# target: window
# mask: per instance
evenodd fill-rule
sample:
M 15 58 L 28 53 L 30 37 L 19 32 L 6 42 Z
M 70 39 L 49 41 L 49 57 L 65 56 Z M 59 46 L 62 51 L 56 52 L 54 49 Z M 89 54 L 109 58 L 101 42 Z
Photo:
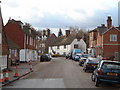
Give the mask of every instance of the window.
M 111 34 L 110 37 L 110 41 L 117 41 L 117 35 L 113 34 Z
M 15 50 L 15 54 L 14 54 L 16 58 L 17 54 L 17 50 Z
M 64 45 L 64 49 L 66 49 L 66 45 Z
M 30 37 L 30 45 L 33 45 L 33 39 L 34 38 Z
M 59 49 L 59 46 L 57 46 L 57 49 Z
M 74 44 L 74 48 L 78 48 L 78 44 Z
M 15 50 L 11 50 L 11 54 L 15 54 Z

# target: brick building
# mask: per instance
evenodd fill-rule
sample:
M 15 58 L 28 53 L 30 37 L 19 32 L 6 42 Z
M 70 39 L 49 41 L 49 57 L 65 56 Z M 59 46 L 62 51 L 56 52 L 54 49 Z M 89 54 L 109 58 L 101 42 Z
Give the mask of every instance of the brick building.
M 93 30 L 89 32 L 89 37 L 90 35 L 89 40 L 89 53 L 91 53 L 91 55 L 95 56 L 102 55 L 102 57 L 111 58 L 109 57 L 115 56 L 115 53 L 120 51 L 120 38 L 119 40 L 120 36 L 120 31 L 119 27 L 116 27 L 112 26 L 112 20 L 110 16 L 109 15 L 107 21 L 107 25 L 106 27 L 103 23 L 101 26 L 99 26 Z
M 37 35 L 35 30 L 28 25 L 30 24 L 25 24 L 25 25 L 20 21 L 15 20 L 13 19 L 9 19 L 7 24 L 5 26 L 5 31 L 8 38 L 13 42 L 20 48 L 19 53 L 20 54 L 16 54 L 21 56 L 17 56 L 20 57 L 20 60 L 23 60 L 23 56 L 25 57 L 25 61 L 29 60 L 27 59 L 36 60 L 37 58 L 37 51 L 36 53 L 37 49 L 36 51 L 37 47 Z M 12 53 L 14 52 L 9 49 L 9 52 Z M 21 55 L 21 54 L 25 53 L 25 55 Z

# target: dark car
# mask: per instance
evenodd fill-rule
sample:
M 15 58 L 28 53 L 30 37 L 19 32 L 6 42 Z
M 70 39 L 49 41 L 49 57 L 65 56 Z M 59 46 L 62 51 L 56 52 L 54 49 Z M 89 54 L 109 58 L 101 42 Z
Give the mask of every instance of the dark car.
M 79 65 L 82 66 L 89 56 L 88 54 L 85 54 L 81 55 L 81 57 L 79 61 Z
M 40 60 L 41 62 L 46 61 L 51 61 L 51 55 L 49 54 L 43 54 L 42 56 L 41 54 Z
M 92 74 L 91 77 L 92 81 L 96 82 L 95 83 L 95 86 L 98 87 L 102 82 L 117 83 L 118 84 L 119 83 L 120 85 L 120 62 L 114 61 L 102 60 L 98 65 L 98 66 Z
M 97 66 L 100 61 L 100 59 L 90 57 L 90 58 L 87 59 L 83 66 L 83 69 L 86 73 L 87 70 L 92 71 L 94 71 L 97 67 Z

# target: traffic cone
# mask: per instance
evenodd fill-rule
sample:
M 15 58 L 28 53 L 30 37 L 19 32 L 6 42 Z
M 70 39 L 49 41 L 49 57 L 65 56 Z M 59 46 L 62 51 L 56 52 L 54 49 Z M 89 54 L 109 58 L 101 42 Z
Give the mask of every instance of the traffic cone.
M 30 71 L 33 71 L 32 65 L 30 65 Z
M 9 77 L 8 70 L 6 70 L 5 81 L 9 81 Z
M 3 83 L 4 83 L 4 71 L 2 69 L 1 73 L 0 82 Z
M 18 67 L 16 66 L 15 74 L 14 77 L 19 77 L 18 71 Z

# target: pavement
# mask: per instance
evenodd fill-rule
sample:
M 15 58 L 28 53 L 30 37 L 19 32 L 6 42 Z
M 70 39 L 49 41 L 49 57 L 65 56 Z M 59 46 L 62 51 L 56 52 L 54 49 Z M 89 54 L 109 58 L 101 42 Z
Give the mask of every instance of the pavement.
M 2 85 L 0 85 L 0 87 L 7 85 L 17 80 L 18 80 L 26 75 L 27 75 L 34 71 L 34 68 L 36 65 L 40 63 L 40 61 L 39 60 L 35 61 L 32 61 L 31 64 L 31 66 L 29 63 L 19 63 L 21 64 L 17 65 L 17 69 L 16 70 L 16 66 L 11 66 L 9 72 L 8 71 L 9 81 L 2 83 Z M 19 76 L 18 77 L 14 77 L 14 76 L 16 72 L 17 72 Z M 31 71 L 30 68 L 32 66 L 33 71 L 32 69 Z

